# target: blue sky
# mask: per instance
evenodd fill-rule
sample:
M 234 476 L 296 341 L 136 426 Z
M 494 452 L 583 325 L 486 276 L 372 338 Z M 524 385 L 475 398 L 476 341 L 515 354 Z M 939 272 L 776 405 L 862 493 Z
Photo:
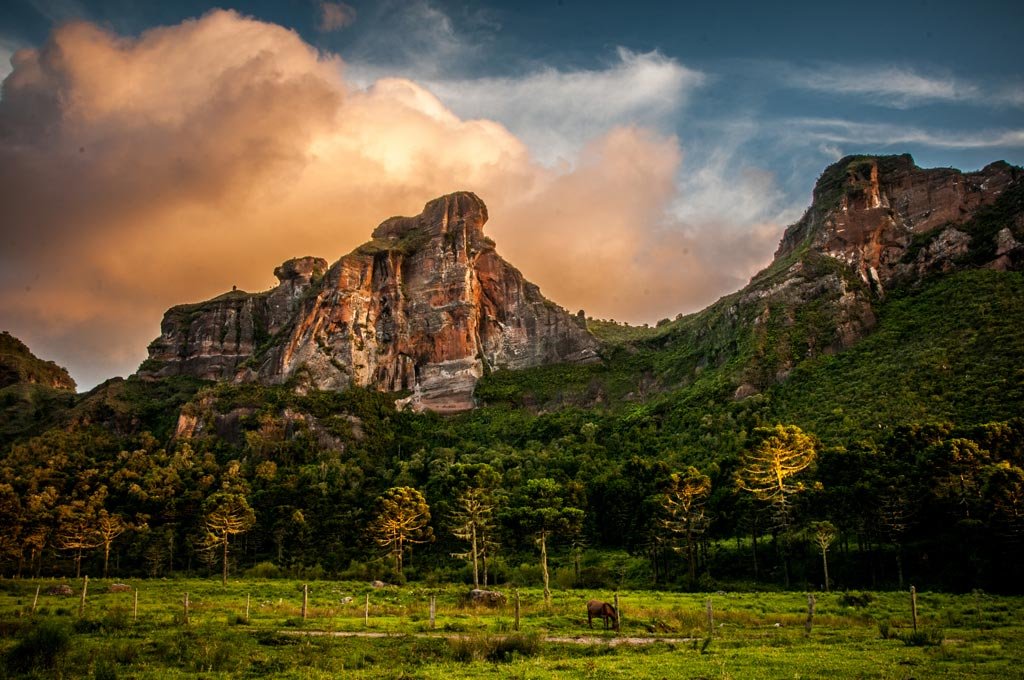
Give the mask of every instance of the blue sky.
M 997 159 L 1024 164 L 1024 81 L 1019 54 L 1024 5 L 1016 2 L 752 3 L 453 2 L 440 0 L 230 2 L 98 0 L 5 0 L 0 17 L 0 78 L 12 73 L 14 52 L 34 48 L 0 98 L 0 148 L 5 153 L 5 255 L 0 256 L 0 315 L 8 328 L 48 356 L 69 365 L 84 385 L 135 368 L 168 305 L 212 296 L 234 285 L 258 291 L 274 284 L 268 272 L 287 256 L 310 253 L 334 259 L 364 240 L 376 221 L 394 212 L 411 213 L 434 195 L 466 187 L 480 192 L 490 206 L 498 249 L 561 305 L 640 324 L 700 308 L 735 290 L 769 260 L 783 228 L 806 209 L 815 179 L 828 164 L 850 153 L 911 153 L 919 165 L 977 169 Z M 125 287 L 135 261 L 159 261 L 169 250 L 190 277 L 168 275 L 166 283 Z M 224 102 L 224 71 L 237 60 L 254 70 L 244 104 Z M 335 220 L 284 208 L 274 190 L 301 198 Z M 81 192 L 53 193 L 67 182 L 68 148 L 92 152 L 73 156 Z M 82 296 L 68 313 L 56 301 L 71 286 Z M 39 278 L 40 267 L 58 267 L 60 285 Z M 235 131 L 269 152 L 254 161 L 244 142 Z M 39 249 L 27 235 L 67 244 Z M 89 22 L 89 32 L 59 28 L 75 21 Z M 244 258 L 231 257 L 242 238 L 250 250 Z M 213 35 L 224 47 L 214 51 L 202 35 Z M 134 185 L 142 167 L 155 179 Z M 198 220 L 206 229 L 184 240 Z M 42 213 L 34 204 L 64 207 Z M 201 236 L 204 249 L 186 247 Z M 281 97 L 296 96 L 295 111 Z

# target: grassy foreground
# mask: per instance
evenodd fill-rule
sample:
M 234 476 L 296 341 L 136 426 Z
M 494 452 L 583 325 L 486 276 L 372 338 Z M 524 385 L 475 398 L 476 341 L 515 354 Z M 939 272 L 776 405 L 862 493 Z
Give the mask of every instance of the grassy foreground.
M 561 677 L 682 678 L 857 678 L 1016 677 L 1024 660 L 1024 598 L 923 593 L 918 595 L 918 635 L 913 634 L 908 593 L 818 593 L 812 631 L 806 633 L 807 595 L 803 593 L 726 593 L 698 594 L 621 591 L 622 633 L 588 630 L 584 602 L 592 597 L 613 600 L 612 592 L 556 591 L 549 609 L 536 589 L 521 589 L 521 632 L 514 633 L 514 592 L 505 590 L 509 603 L 491 608 L 467 604 L 465 586 L 376 588 L 364 583 L 311 582 L 307 618 L 302 620 L 302 583 L 283 580 L 231 581 L 226 588 L 211 580 L 130 580 L 127 592 L 110 592 L 113 581 L 91 580 L 83 615 L 79 615 L 81 582 L 73 582 L 73 596 L 46 595 L 58 581 L 0 580 L 0 673 L 9 677 L 165 678 L 169 677 L 420 678 L 488 677 L 531 678 Z M 609 644 L 624 638 L 660 639 L 652 644 Z M 713 611 L 713 635 L 710 640 L 706 606 L 710 597 Z M 436 625 L 429 624 L 430 596 L 436 597 Z M 373 634 L 378 637 L 319 635 L 315 632 Z M 37 586 L 42 588 L 35 613 L 30 612 Z M 185 591 L 191 600 L 186 624 L 183 603 Z M 579 636 L 594 637 L 581 643 L 567 641 Z M 367 594 L 370 602 L 368 623 L 364 621 Z

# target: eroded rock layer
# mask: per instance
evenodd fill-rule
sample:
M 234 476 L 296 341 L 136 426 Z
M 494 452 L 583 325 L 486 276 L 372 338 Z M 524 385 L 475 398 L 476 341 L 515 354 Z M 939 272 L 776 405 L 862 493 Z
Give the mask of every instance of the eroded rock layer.
M 281 283 L 270 291 L 253 294 L 234 291 L 203 303 L 174 307 L 165 314 L 159 338 L 150 345 L 150 357 L 139 373 L 156 377 L 183 374 L 214 380 L 257 381 L 273 384 L 293 381 L 298 389 L 341 389 L 353 385 L 388 391 L 412 391 L 399 405 L 448 413 L 472 408 L 475 383 L 486 371 L 518 369 L 546 364 L 597 360 L 597 342 L 579 319 L 542 297 L 539 289 L 496 253 L 494 243 L 482 233 L 488 209 L 473 193 L 461 192 L 430 201 L 419 216 L 390 218 L 377 227 L 371 240 L 328 268 L 325 260 L 310 257 L 290 260 L 274 270 Z

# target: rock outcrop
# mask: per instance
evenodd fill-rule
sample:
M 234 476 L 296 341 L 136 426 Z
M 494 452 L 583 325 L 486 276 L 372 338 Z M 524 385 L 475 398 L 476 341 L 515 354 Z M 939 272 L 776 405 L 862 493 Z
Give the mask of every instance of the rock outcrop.
M 160 337 L 150 345 L 150 357 L 139 370 L 141 375 L 157 377 L 184 374 L 212 380 L 255 381 L 271 384 L 292 383 L 298 389 L 336 390 L 355 385 L 393 392 L 411 391 L 398 405 L 447 413 L 472 408 L 475 383 L 487 371 L 518 369 L 547 364 L 596 361 L 598 343 L 579 320 L 543 297 L 538 288 L 496 253 L 494 242 L 482 233 L 488 209 L 473 193 L 459 192 L 430 201 L 419 216 L 390 218 L 377 227 L 371 240 L 328 268 L 324 260 L 310 257 L 289 260 L 275 270 L 280 285 L 269 291 L 255 294 L 233 291 L 203 303 L 174 307 L 165 314 Z
M 825 169 L 814 190 L 814 203 L 801 220 L 787 229 L 776 255 L 777 261 L 804 247 L 847 263 L 862 280 L 881 294 L 890 283 L 914 279 L 935 271 L 949 271 L 971 248 L 972 236 L 957 227 L 975 220 L 980 209 L 991 206 L 1011 187 L 1020 186 L 1022 170 L 1001 161 L 990 164 L 978 172 L 965 173 L 949 168 L 923 169 L 916 166 L 911 155 L 899 156 L 877 157 L 850 156 Z M 1015 248 L 1009 241 L 1002 241 L 1002 248 Z

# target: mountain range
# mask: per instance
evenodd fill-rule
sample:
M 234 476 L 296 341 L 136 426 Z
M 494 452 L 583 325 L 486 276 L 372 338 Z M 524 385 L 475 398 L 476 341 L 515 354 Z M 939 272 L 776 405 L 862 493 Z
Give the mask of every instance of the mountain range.
M 297 393 L 365 388 L 391 394 L 397 407 L 453 414 L 478 407 L 523 409 L 539 414 L 564 408 L 613 409 L 636 403 L 656 409 L 668 394 L 673 404 L 709 399 L 721 405 L 772 394 L 768 415 L 828 422 L 846 395 L 833 389 L 832 403 L 800 404 L 796 414 L 777 407 L 794 401 L 794 385 L 809 393 L 834 384 L 836 370 L 865 371 L 864 361 L 890 373 L 914 372 L 918 363 L 930 382 L 945 377 L 959 389 L 969 382 L 984 393 L 989 382 L 1004 384 L 1001 399 L 951 405 L 939 397 L 912 407 L 915 418 L 998 417 L 1019 399 L 1019 332 L 1000 324 L 1021 315 L 1021 267 L 1024 260 L 1024 170 L 998 161 L 976 172 L 918 168 L 910 156 L 847 156 L 824 170 L 814 189 L 812 203 L 800 220 L 786 229 L 772 263 L 741 289 L 699 312 L 660 322 L 656 327 L 633 327 L 574 315 L 549 300 L 500 255 L 484 231 L 488 208 L 474 193 L 458 192 L 428 202 L 420 216 L 388 218 L 373 231 L 371 240 L 331 265 L 316 256 L 288 260 L 274 271 L 280 284 L 266 292 L 231 291 L 210 300 L 170 308 L 136 378 L 142 390 L 172 378 L 281 387 Z M 104 420 L 95 406 L 123 388 L 116 379 L 83 396 L 70 411 L 4 386 L 4 407 L 13 414 L 7 437 L 30 434 L 57 422 Z M 3 360 L 8 383 L 36 382 L 58 390 L 74 386 L 58 368 L 33 360 Z M 913 357 L 899 356 L 901 348 L 867 360 L 858 354 L 893 340 L 887 323 L 899 324 L 906 349 L 924 342 Z M 956 336 L 963 328 L 943 329 L 960 314 L 972 329 L 971 351 L 956 364 L 931 355 L 966 349 Z M 957 292 L 983 308 L 1004 310 L 990 323 L 971 319 L 970 305 L 951 307 Z M 31 356 L 27 349 L 5 334 L 5 356 Z M 984 355 L 1005 362 L 983 376 L 973 376 Z M 929 295 L 944 286 L 950 289 L 938 302 Z M 892 385 L 872 397 L 881 403 Z

